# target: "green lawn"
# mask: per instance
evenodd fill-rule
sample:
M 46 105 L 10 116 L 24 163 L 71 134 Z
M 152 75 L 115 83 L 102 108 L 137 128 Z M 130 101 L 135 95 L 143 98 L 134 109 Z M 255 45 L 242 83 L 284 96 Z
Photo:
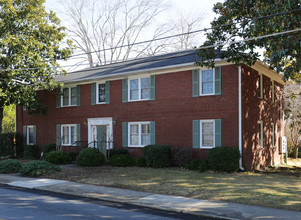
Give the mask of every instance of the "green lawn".
M 162 194 L 175 195 L 193 198 L 213 200 L 218 200 L 257 205 L 301 211 L 301 179 L 298 173 L 291 174 L 259 173 L 244 172 L 242 173 L 219 173 L 209 172 L 201 173 L 178 168 L 158 169 L 131 167 L 118 167 L 102 166 L 104 167 L 86 168 L 76 167 L 70 168 L 66 168 L 61 172 L 47 176 L 51 178 L 65 179 L 73 181 L 90 184 L 115 187 Z

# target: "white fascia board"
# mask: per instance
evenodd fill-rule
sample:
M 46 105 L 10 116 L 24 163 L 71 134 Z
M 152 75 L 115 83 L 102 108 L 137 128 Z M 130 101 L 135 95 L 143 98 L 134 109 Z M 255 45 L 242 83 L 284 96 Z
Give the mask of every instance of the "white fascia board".
M 268 65 L 261 61 L 257 61 L 251 68 L 252 68 L 260 73 L 261 73 L 266 76 L 279 83 L 283 85 L 287 84 L 283 81 L 282 76 L 275 71 L 271 69 L 270 69 Z

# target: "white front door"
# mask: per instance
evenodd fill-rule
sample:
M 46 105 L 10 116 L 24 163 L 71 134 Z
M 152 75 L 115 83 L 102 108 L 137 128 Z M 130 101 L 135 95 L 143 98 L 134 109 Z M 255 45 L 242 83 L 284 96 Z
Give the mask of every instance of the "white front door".
M 89 147 L 95 147 L 102 151 L 105 149 L 109 149 L 113 148 L 113 139 L 112 118 L 91 118 L 93 119 L 88 119 L 88 135 Z

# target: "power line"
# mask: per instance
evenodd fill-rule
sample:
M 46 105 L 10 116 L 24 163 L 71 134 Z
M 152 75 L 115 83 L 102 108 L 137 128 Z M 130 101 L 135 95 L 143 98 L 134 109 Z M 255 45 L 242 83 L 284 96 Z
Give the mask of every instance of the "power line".
M 249 38 L 241 40 L 234 41 L 227 43 L 216 44 L 212 45 L 204 46 L 196 48 L 197 50 L 201 49 L 205 49 L 223 46 L 235 44 L 255 40 L 271 37 L 277 36 L 279 35 L 292 33 L 296 32 L 301 31 L 301 28 L 298 29 L 285 31 L 261 36 Z M 0 69 L 0 71 L 22 71 L 26 70 L 45 69 L 60 68 L 73 66 L 75 65 L 66 65 L 68 66 L 52 67 L 44 67 L 17 69 Z M 185 56 L 187 55 L 179 55 L 177 56 L 171 56 L 166 58 L 158 59 L 160 60 L 164 60 L 178 57 Z M 127 61 L 132 61 L 141 60 L 145 59 L 145 56 L 144 58 L 141 58 L 130 60 Z M 105 66 L 95 67 L 94 68 L 100 69 L 108 67 L 107 66 L 106 64 Z M 88 69 L 86 70 L 79 70 L 83 72 L 87 71 L 89 71 L 92 69 Z M 123 61 L 121 62 L 117 62 L 113 64 L 122 63 L 123 63 Z M 141 62 L 143 63 L 152 62 L 150 61 L 144 61 L 146 62 Z M 78 64 L 81 65 L 88 65 L 86 64 Z

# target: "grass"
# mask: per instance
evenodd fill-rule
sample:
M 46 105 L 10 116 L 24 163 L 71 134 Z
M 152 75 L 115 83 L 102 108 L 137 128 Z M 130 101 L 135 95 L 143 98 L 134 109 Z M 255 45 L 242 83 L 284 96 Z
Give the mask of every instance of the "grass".
M 210 172 L 201 173 L 178 168 L 158 169 L 134 167 L 117 167 L 104 166 L 100 167 L 89 168 L 79 167 L 66 167 L 61 172 L 46 176 L 48 177 L 90 184 L 122 188 L 155 193 L 181 196 L 200 199 L 217 200 L 234 202 L 248 204 L 301 211 L 301 181 L 300 177 L 301 171 L 293 172 L 283 172 L 283 169 L 275 169 L 273 171 L 256 173 L 251 172 L 233 173 L 218 173 Z

